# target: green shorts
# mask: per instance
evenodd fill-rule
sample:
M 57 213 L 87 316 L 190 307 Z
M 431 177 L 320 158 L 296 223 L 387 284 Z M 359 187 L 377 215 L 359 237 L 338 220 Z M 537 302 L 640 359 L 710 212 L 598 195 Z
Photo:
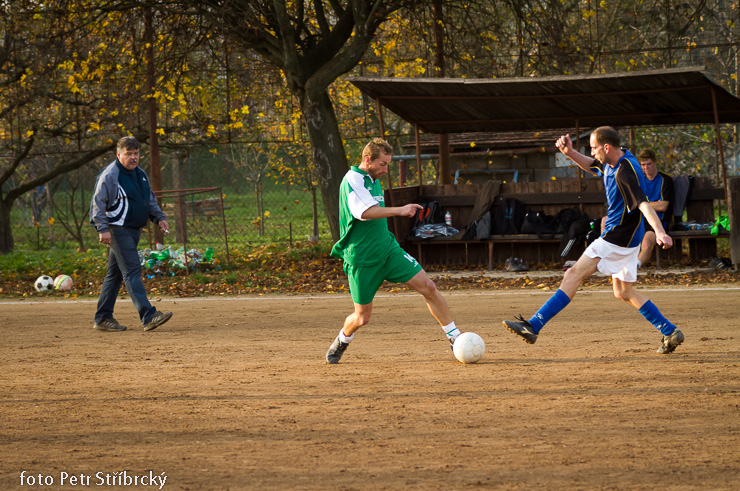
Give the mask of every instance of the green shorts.
M 344 262 L 344 270 L 348 277 L 350 290 L 353 301 L 361 305 L 371 304 L 377 291 L 385 280 L 394 283 L 404 283 L 412 279 L 423 267 L 409 254 L 399 247 L 395 247 L 387 259 L 383 262 L 367 266 L 363 265 L 355 266 Z

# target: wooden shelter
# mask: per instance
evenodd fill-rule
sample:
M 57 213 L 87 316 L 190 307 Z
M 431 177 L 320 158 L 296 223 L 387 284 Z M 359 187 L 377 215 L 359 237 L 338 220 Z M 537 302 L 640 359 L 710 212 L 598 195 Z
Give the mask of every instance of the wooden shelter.
M 619 127 L 694 124 L 714 125 L 717 137 L 719 170 L 728 204 L 733 203 L 728 185 L 719 124 L 740 123 L 740 99 L 715 82 L 699 67 L 686 68 L 592 75 L 488 79 L 417 79 L 350 77 L 349 81 L 377 103 L 380 116 L 381 134 L 385 133 L 382 112 L 383 106 L 414 125 L 417 163 L 420 169 L 420 133 L 441 134 L 454 134 L 474 132 L 503 132 L 560 129 L 578 135 L 582 128 L 610 125 Z M 740 263 L 740 232 L 732 228 L 731 244 L 734 264 Z M 449 147 L 440 146 L 440 175 L 449 176 Z M 730 210 L 731 224 L 740 219 L 740 208 Z
M 647 126 L 693 124 L 706 124 L 715 126 L 718 140 L 720 173 L 726 189 L 726 175 L 719 126 L 725 123 L 740 123 L 740 99 L 715 82 L 700 68 L 670 69 L 595 75 L 484 79 L 418 79 L 350 77 L 349 81 L 377 102 L 383 127 L 382 106 L 414 125 L 417 143 L 421 132 L 436 134 L 453 134 L 469 132 L 502 132 L 572 128 L 578 135 L 581 128 L 603 126 Z M 440 176 L 449 160 L 449 149 L 440 149 Z M 417 156 L 422 154 L 417 146 Z

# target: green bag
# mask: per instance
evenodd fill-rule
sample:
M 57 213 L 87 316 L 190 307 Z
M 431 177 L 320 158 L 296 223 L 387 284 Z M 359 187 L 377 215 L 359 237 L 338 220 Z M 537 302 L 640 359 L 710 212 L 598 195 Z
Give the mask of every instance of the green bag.
M 725 230 L 730 231 L 729 218 L 727 215 L 720 215 L 717 219 L 714 225 L 710 230 L 710 234 L 714 235 L 718 235 L 721 227 Z

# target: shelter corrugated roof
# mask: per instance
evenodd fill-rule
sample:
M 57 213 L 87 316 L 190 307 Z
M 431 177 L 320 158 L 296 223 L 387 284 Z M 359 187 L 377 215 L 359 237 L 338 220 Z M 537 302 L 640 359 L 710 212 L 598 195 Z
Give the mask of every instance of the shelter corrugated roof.
M 715 82 L 699 67 L 679 69 L 651 70 L 613 74 L 519 78 L 481 79 L 418 79 L 350 77 L 350 81 L 363 92 L 424 132 L 436 134 L 518 131 L 603 126 L 656 126 L 670 124 L 715 124 L 715 110 L 720 123 L 740 123 L 740 99 Z

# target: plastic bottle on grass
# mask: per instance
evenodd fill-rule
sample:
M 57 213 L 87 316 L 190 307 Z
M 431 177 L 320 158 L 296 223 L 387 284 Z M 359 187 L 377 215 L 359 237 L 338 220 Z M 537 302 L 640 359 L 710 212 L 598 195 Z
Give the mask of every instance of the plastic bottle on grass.
M 206 262 L 211 260 L 215 251 L 212 247 L 207 247 L 205 251 L 204 257 L 204 261 L 206 261 Z

